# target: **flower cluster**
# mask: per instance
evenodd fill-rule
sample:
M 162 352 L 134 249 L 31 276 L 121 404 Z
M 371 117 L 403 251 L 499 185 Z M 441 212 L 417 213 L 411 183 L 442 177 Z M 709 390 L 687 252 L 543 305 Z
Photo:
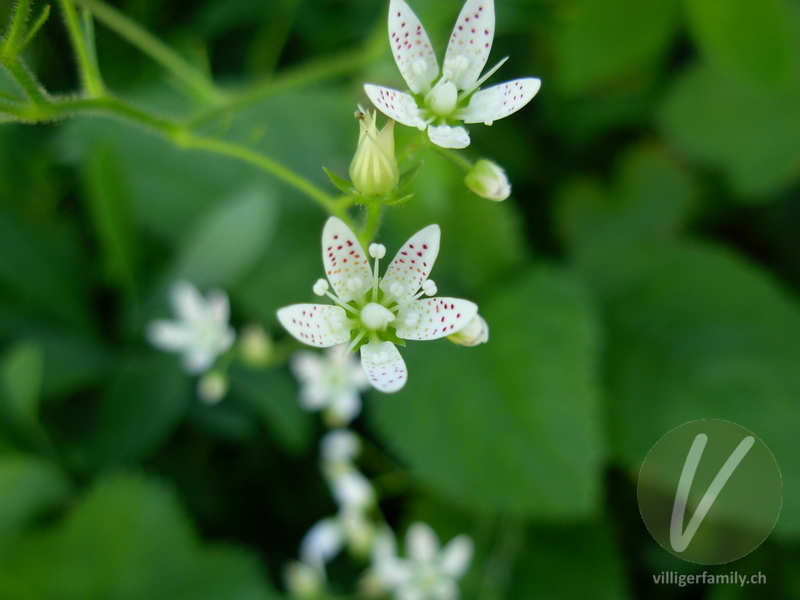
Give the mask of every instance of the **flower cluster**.
M 505 59 L 481 76 L 489 56 L 495 32 L 494 0 L 466 0 L 449 40 L 441 71 L 428 36 L 420 21 L 404 0 L 391 0 L 389 11 L 389 38 L 396 64 L 409 89 L 409 93 L 371 84 L 365 84 L 365 92 L 376 107 L 390 118 L 405 125 L 427 131 L 430 140 L 436 145 L 447 148 L 466 148 L 470 142 L 469 133 L 460 124 L 484 123 L 488 125 L 515 112 L 527 104 L 539 90 L 541 82 L 536 78 L 522 78 L 481 90 L 480 86 L 504 63 Z
M 370 244 L 369 252 L 375 263 L 372 268 L 355 234 L 338 218 L 331 217 L 325 225 L 322 236 L 323 262 L 327 278 L 318 280 L 313 289 L 317 295 L 330 297 L 335 304 L 297 304 L 282 308 L 277 313 L 279 321 L 297 339 L 309 345 L 323 348 L 350 342 L 350 349 L 360 348 L 362 364 L 372 385 L 383 392 L 397 392 L 407 381 L 406 365 L 395 345 L 403 340 L 433 340 L 455 334 L 468 325 L 477 314 L 477 306 L 468 300 L 446 297 L 430 297 L 437 293 L 437 286 L 428 277 L 439 252 L 440 230 L 437 225 L 428 226 L 411 237 L 401 248 L 391 262 L 383 277 L 379 277 L 379 261 L 386 255 L 386 248 L 380 244 Z

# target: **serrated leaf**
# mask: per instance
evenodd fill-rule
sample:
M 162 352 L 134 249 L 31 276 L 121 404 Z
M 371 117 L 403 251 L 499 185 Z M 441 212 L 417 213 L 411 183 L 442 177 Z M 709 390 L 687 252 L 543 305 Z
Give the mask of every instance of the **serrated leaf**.
M 584 0 L 566 10 L 563 22 L 557 33 L 555 48 L 557 84 L 568 94 L 579 94 L 609 84 L 649 67 L 665 52 L 678 29 L 680 12 L 678 0 L 654 0 L 644 3 L 633 0 Z
M 600 458 L 602 453 L 595 373 L 597 333 L 592 310 L 580 287 L 566 274 L 540 269 L 521 274 L 518 280 L 479 308 L 490 327 L 490 342 L 475 348 L 454 347 L 443 342 L 412 343 L 402 352 L 409 368 L 409 381 L 402 391 L 367 405 L 370 416 L 381 436 L 416 475 L 451 499 L 485 510 L 501 510 L 540 517 L 574 517 L 591 513 L 599 502 Z
M 800 423 L 800 369 L 800 310 L 763 272 L 726 251 L 710 246 L 675 242 L 603 247 L 596 245 L 579 257 L 579 264 L 602 298 L 608 319 L 607 364 L 610 433 L 617 458 L 634 474 L 655 441 L 674 427 L 692 420 L 710 418 L 731 420 L 756 433 L 771 449 L 783 474 L 800 471 L 794 427 L 786 425 Z M 775 530 L 796 536 L 800 530 L 800 505 L 785 501 Z M 784 476 L 784 492 L 786 499 L 800 494 L 800 479 Z
M 744 83 L 773 88 L 781 88 L 789 82 L 795 72 L 796 62 L 794 44 L 792 37 L 792 17 L 787 0 L 684 0 L 689 25 L 695 41 L 703 53 L 713 62 L 732 76 L 741 79 Z

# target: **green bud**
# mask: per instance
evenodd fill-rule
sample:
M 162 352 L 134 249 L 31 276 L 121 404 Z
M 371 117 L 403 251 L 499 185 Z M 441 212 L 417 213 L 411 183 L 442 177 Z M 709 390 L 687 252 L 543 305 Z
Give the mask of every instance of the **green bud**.
M 452 335 L 447 336 L 447 339 L 458 345 L 472 347 L 489 341 L 489 328 L 487 323 L 481 316 L 476 314 L 470 322 L 464 327 Z
M 366 196 L 385 196 L 393 192 L 397 187 L 400 177 L 398 164 L 395 158 L 394 137 L 393 133 L 394 121 L 390 120 L 382 130 L 378 131 L 376 125 L 376 113 L 363 112 L 359 110 L 356 115 L 360 122 L 360 130 L 358 147 L 350 167 L 350 177 L 354 186 L 359 193 Z
M 476 194 L 484 198 L 495 201 L 502 201 L 509 197 L 511 191 L 511 187 L 504 170 L 495 163 L 489 160 L 481 159 L 475 163 L 465 177 L 464 181 L 467 187 Z

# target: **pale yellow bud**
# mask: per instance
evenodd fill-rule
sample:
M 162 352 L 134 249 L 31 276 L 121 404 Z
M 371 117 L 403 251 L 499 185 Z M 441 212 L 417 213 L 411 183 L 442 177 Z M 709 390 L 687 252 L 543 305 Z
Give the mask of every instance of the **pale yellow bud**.
M 487 342 L 489 338 L 489 328 L 487 323 L 481 316 L 476 314 L 470 322 L 463 328 L 454 334 L 447 336 L 447 339 L 459 345 L 468 346 L 475 346 Z
M 287 588 L 292 598 L 300 600 L 310 600 L 322 597 L 323 581 L 321 576 L 315 569 L 310 566 L 300 562 L 292 562 L 286 567 L 285 574 L 285 580 Z
M 394 121 L 390 120 L 382 130 L 378 131 L 376 124 L 376 113 L 358 111 L 356 115 L 360 122 L 360 130 L 358 147 L 350 167 L 350 177 L 354 186 L 359 193 L 366 196 L 386 196 L 395 190 L 399 182 L 399 168 L 395 158 L 394 137 L 393 133 Z
M 226 375 L 219 371 L 210 371 L 201 377 L 197 385 L 197 390 L 198 396 L 205 404 L 215 404 L 222 400 L 227 393 L 229 385 L 228 379 Z
M 239 351 L 244 362 L 251 367 L 263 367 L 268 365 L 272 357 L 273 351 L 273 344 L 270 337 L 260 325 L 256 324 L 250 324 L 245 326 L 240 335 L 239 342 Z
M 495 201 L 502 201 L 509 197 L 512 189 L 504 170 L 495 163 L 485 159 L 481 159 L 475 163 L 465 177 L 464 181 L 467 187 L 476 194 L 482 197 Z

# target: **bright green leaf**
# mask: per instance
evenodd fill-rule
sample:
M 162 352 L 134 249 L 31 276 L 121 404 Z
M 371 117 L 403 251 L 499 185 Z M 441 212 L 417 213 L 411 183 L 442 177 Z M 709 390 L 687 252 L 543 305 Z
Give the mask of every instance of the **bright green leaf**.
M 454 347 L 445 341 L 411 343 L 402 351 L 409 368 L 409 381 L 403 391 L 368 404 L 374 422 L 383 439 L 419 477 L 448 496 L 486 510 L 505 510 L 541 517 L 573 517 L 591 513 L 599 502 L 600 464 L 602 453 L 596 381 L 597 332 L 593 312 L 581 288 L 565 274 L 544 269 L 522 274 L 516 283 L 501 291 L 479 309 L 490 325 L 490 342 L 475 348 Z
M 665 53 L 679 27 L 679 0 L 652 0 L 644 3 L 634 0 L 584 0 L 566 9 L 562 24 L 557 33 L 555 49 L 557 82 L 564 91 L 571 94 L 584 93 L 596 88 L 612 84 L 641 70 L 652 68 L 653 63 Z
M 690 29 L 697 44 L 710 60 L 734 77 L 739 78 L 745 83 L 778 88 L 786 85 L 795 72 L 795 51 L 792 36 L 796 37 L 788 0 L 684 0 Z

